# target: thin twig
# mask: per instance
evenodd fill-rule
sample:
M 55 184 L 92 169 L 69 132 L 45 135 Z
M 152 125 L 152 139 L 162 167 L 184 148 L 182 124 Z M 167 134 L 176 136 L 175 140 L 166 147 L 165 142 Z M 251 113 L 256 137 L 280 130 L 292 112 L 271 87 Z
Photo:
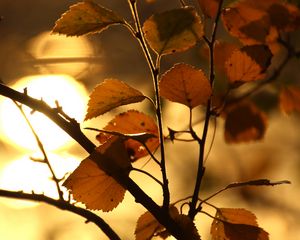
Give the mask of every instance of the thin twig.
M 131 168 L 131 170 L 139 172 L 144 174 L 150 177 L 151 178 L 160 185 L 163 186 L 163 183 L 156 178 L 152 175 L 146 171 L 145 171 L 141 169 L 135 168 Z
M 135 24 L 136 29 L 133 33 L 132 28 L 129 28 L 130 32 L 135 34 L 135 38 L 139 41 L 143 51 L 149 67 L 151 71 L 155 93 L 156 107 L 156 113 L 158 125 L 161 156 L 161 160 L 160 163 L 163 181 L 163 196 L 164 194 L 163 202 L 163 206 L 167 211 L 169 207 L 170 196 L 166 171 L 165 156 L 164 139 L 163 132 L 162 115 L 160 99 L 158 83 L 158 79 L 160 63 L 160 56 L 157 56 L 156 62 L 155 66 L 153 61 L 149 50 L 146 43 L 139 18 L 136 3 L 136 1 L 128 0 L 128 1 Z
M 102 218 L 90 211 L 86 209 L 75 206 L 66 201 L 62 201 L 61 199 L 57 200 L 46 196 L 42 194 L 30 193 L 26 193 L 18 191 L 12 191 L 0 189 L 0 196 L 19 199 L 35 201 L 36 202 L 42 202 L 56 207 L 62 210 L 66 210 L 70 212 L 72 212 L 80 216 L 81 216 L 87 220 L 86 222 L 91 222 L 98 226 L 109 238 L 109 239 L 116 240 L 121 240 L 121 239 L 117 234 Z
M 188 214 L 191 219 L 193 219 L 197 213 L 196 207 L 199 195 L 202 180 L 205 172 L 204 161 L 205 156 L 204 154 L 205 150 L 205 146 L 208 130 L 211 115 L 211 111 L 212 99 L 210 98 L 207 103 L 206 109 L 205 120 L 201 140 L 199 143 L 200 147 L 199 152 L 199 156 L 197 176 L 192 200 L 190 204 L 190 209 Z M 210 72 L 209 76 L 210 82 L 211 87 L 213 88 L 215 75 L 214 68 L 214 47 L 216 35 L 219 23 L 219 20 L 223 3 L 223 0 L 220 0 L 219 4 L 218 9 L 214 23 L 210 41 L 205 36 L 205 40 L 208 45 L 210 54 L 210 62 L 209 64 L 210 68 Z
M 39 161 L 46 164 L 51 173 L 53 181 L 54 181 L 56 186 L 59 198 L 59 199 L 64 200 L 62 191 L 59 184 L 60 183 L 60 179 L 57 178 L 52 166 L 49 160 L 43 144 L 40 139 L 32 125 L 25 113 L 22 107 L 23 106 L 19 104 L 15 101 L 13 101 L 20 111 L 30 129 L 32 133 L 33 134 L 37 144 L 44 157 L 43 161 Z

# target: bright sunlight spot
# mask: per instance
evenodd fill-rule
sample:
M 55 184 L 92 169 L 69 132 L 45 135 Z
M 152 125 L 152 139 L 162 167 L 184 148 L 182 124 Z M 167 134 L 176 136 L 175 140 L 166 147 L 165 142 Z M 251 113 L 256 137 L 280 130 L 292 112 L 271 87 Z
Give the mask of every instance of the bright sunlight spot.
M 63 73 L 71 75 L 76 76 L 86 69 L 89 65 L 89 59 L 94 55 L 93 50 L 89 42 L 86 37 L 74 38 L 67 37 L 63 35 L 52 34 L 49 32 L 43 32 L 36 37 L 31 40 L 29 46 L 29 50 L 35 59 L 35 65 L 40 67 L 39 69 L 44 73 Z
M 28 193 L 32 192 L 39 194 L 44 194 L 50 197 L 54 198 L 58 198 L 58 195 L 55 183 L 51 178 L 51 173 L 47 165 L 43 163 L 33 161 L 27 157 L 23 157 L 23 158 L 13 161 L 6 165 L 2 171 L 0 171 L 0 189 L 8 189 L 14 191 L 22 191 Z M 74 170 L 78 166 L 80 161 L 73 156 L 60 154 L 59 156 L 54 154 L 49 154 L 48 157 L 53 169 L 56 174 L 57 178 L 62 178 L 65 174 Z M 31 207 L 36 205 L 35 202 L 19 200 L 6 199 L 2 198 L 0 202 L 14 208 L 18 208 Z M 32 156 L 37 158 L 42 156 Z
M 83 120 L 87 102 L 87 92 L 83 85 L 77 82 L 71 77 L 67 75 L 38 75 L 34 76 L 24 77 L 11 87 L 23 92 L 26 87 L 29 96 L 39 99 L 42 99 L 52 107 L 56 107 L 55 102 L 57 100 L 65 113 L 80 122 Z M 30 150 L 37 150 L 37 143 L 25 120 L 22 116 L 19 110 L 11 100 L 5 99 L 0 104 L 0 134 L 5 137 L 5 140 L 14 145 Z M 32 113 L 32 110 L 24 106 L 24 110 L 35 130 L 38 134 L 46 150 L 54 150 L 68 145 L 72 142 L 70 137 L 50 120 L 42 114 L 37 112 Z

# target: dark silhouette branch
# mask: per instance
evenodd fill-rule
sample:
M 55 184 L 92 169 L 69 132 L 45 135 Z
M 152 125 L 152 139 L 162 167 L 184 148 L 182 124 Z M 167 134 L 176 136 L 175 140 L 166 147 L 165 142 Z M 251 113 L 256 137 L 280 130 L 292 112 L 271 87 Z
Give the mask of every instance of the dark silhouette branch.
M 12 89 L 10 87 L 0 84 L 0 94 L 25 105 L 26 105 L 36 111 L 42 112 L 60 127 L 67 133 L 76 141 L 90 154 L 94 152 L 95 146 L 81 131 L 79 124 L 74 120 L 73 121 L 63 118 L 55 108 L 52 108 L 43 101 L 42 100 L 38 100 L 27 95 L 27 93 L 22 93 Z M 141 204 L 164 226 L 172 235 L 178 239 L 187 239 L 185 231 L 171 218 L 168 211 L 163 211 L 162 208 L 153 201 L 132 179 L 125 174 L 118 174 L 118 176 L 113 176 L 117 182 L 130 192 L 134 197 L 136 202 Z
M 115 240 L 122 240 L 107 223 L 100 217 L 94 213 L 86 209 L 78 207 L 74 205 L 73 205 L 67 201 L 62 201 L 61 199 L 57 200 L 46 196 L 42 194 L 30 193 L 26 193 L 19 191 L 12 191 L 0 189 L 0 196 L 19 199 L 25 200 L 29 200 L 37 202 L 42 202 L 56 207 L 62 210 L 66 210 L 70 212 L 74 213 L 86 219 L 86 222 L 91 222 L 93 223 L 101 229 L 110 239 Z

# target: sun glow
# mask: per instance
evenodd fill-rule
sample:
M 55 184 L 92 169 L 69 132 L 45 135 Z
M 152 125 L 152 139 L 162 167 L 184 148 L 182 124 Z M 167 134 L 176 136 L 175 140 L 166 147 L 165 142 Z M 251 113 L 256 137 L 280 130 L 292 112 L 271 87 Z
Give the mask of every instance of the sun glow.
M 35 76 L 24 77 L 11 87 L 22 92 L 26 88 L 29 96 L 39 99 L 42 99 L 52 107 L 56 107 L 55 102 L 57 100 L 65 113 L 80 122 L 82 121 L 85 113 L 87 98 L 87 92 L 83 85 L 80 84 L 71 77 L 67 75 L 39 75 Z M 0 103 L 0 131 L 4 141 L 29 150 L 36 150 L 37 146 L 36 142 L 25 120 L 18 109 L 11 100 L 6 99 Z M 67 146 L 72 142 L 70 137 L 50 120 L 42 114 L 37 112 L 32 113 L 31 109 L 24 106 L 24 110 L 35 130 L 38 134 L 46 150 L 52 150 Z
M 52 176 L 50 171 L 48 167 L 45 163 L 35 162 L 29 159 L 29 157 L 23 157 L 20 159 L 12 161 L 4 167 L 0 173 L 0 189 L 7 189 L 13 191 L 22 191 L 28 193 L 44 194 L 47 196 L 54 198 L 58 198 L 58 194 L 57 189 L 55 184 L 52 180 Z M 74 157 L 69 155 L 63 154 L 59 156 L 54 154 L 48 154 L 48 157 L 57 178 L 63 178 L 65 174 L 74 170 L 78 166 L 80 161 Z M 0 203 L 1 202 L 5 204 L 14 208 L 18 208 L 31 207 L 36 205 L 36 203 L 30 201 L 26 201 L 6 199 L 0 199 Z M 33 156 L 36 157 L 41 157 L 39 156 Z

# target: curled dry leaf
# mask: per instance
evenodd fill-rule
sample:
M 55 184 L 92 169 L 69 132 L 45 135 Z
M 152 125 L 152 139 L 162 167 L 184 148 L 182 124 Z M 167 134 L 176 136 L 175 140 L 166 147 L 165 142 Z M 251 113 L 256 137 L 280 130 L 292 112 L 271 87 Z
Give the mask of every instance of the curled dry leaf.
M 171 101 L 180 103 L 185 105 L 189 107 L 189 108 L 193 108 L 199 105 L 205 105 L 212 94 L 212 90 L 209 82 L 207 78 L 201 69 L 197 69 L 192 66 L 182 63 L 178 63 L 180 64 L 176 64 L 161 77 L 159 84 L 160 92 L 161 96 Z
M 114 12 L 99 5 L 91 1 L 83 1 L 85 2 L 80 2 L 71 6 L 70 9 L 63 14 L 60 19 L 57 20 L 53 29 L 53 33 L 57 33 L 64 34 L 68 36 L 79 36 L 87 34 L 98 33 L 104 30 L 111 25 L 116 24 L 120 24 L 124 23 L 124 20 L 118 16 Z
M 249 211 L 244 209 L 219 208 L 221 209 L 218 209 L 214 220 L 211 226 L 211 230 L 212 240 L 237 240 L 241 239 L 246 240 L 269 240 L 268 233 L 258 226 L 255 215 Z
M 129 111 L 122 113 L 118 115 L 107 124 L 104 128 L 104 130 L 113 131 L 118 132 L 124 134 L 147 133 L 152 135 L 157 136 L 158 130 L 156 123 L 153 118 L 143 113 L 139 112 L 135 110 L 129 110 Z M 140 158 L 148 155 L 148 152 L 142 144 L 141 145 L 142 138 L 138 139 L 129 139 L 125 141 L 125 146 L 130 157 L 131 161 L 135 161 Z M 149 137 L 147 135 L 144 142 L 150 151 L 153 152 L 158 148 L 159 144 L 159 139 L 156 137 L 147 138 Z M 110 136 L 104 133 L 97 134 L 97 140 L 101 143 L 105 142 Z
M 155 14 L 145 21 L 143 26 L 143 30 L 145 34 L 145 38 L 152 49 L 159 55 L 171 54 L 171 53 L 184 51 L 194 46 L 199 39 L 203 36 L 203 26 L 201 22 L 201 19 L 193 8 L 189 7 L 183 7 L 185 8 L 176 9 L 157 14 Z
M 300 88 L 295 86 L 290 86 L 282 89 L 281 90 L 279 97 L 279 99 L 280 109 L 285 113 L 289 114 L 293 112 L 293 111 L 297 111 L 300 112 Z
M 271 62 L 272 54 L 268 47 L 265 45 L 254 45 L 250 46 L 246 46 L 238 50 L 235 50 L 227 60 L 225 64 L 226 73 L 228 77 L 230 83 L 241 83 L 253 81 L 262 79 L 266 76 L 264 74 Z
M 63 185 L 72 192 L 73 197 L 76 201 L 84 203 L 88 209 L 95 210 L 110 211 L 116 207 L 123 199 L 126 191 L 115 179 L 121 179 L 125 176 L 128 176 L 131 168 L 130 161 L 128 157 L 127 152 L 121 139 L 116 137 L 111 139 L 104 144 L 97 148 L 95 152 L 91 154 L 88 158 L 84 159 L 79 166 L 66 180 Z
M 90 96 L 87 113 L 85 119 L 86 120 L 96 117 L 105 113 L 115 108 L 120 106 L 138 102 L 142 101 L 146 98 L 141 92 L 131 87 L 125 83 L 116 79 L 108 79 L 96 86 Z
M 265 114 L 256 107 L 253 103 L 249 102 L 243 102 L 233 106 L 226 110 L 225 117 L 225 139 L 227 143 L 236 143 L 253 141 L 262 139 L 265 133 L 267 125 L 267 118 Z

